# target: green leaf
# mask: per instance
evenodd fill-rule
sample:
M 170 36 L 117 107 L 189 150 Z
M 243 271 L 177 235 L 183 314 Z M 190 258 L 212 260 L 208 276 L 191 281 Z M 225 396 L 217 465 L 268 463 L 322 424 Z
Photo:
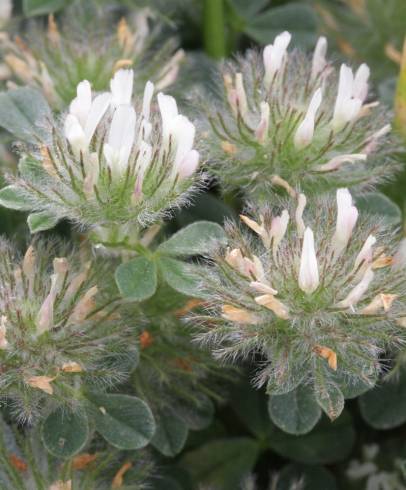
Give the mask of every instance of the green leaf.
M 370 381 L 369 383 L 360 379 L 355 380 L 343 375 L 341 370 L 339 368 L 334 374 L 330 374 L 330 379 L 335 382 L 340 389 L 345 399 L 351 399 L 356 398 L 361 395 L 373 388 L 373 386 Z
M 174 457 L 183 449 L 188 435 L 188 429 L 184 422 L 170 413 L 161 413 L 155 417 L 156 423 L 156 431 L 152 440 L 151 443 L 159 452 L 168 457 Z
M 253 17 L 259 13 L 264 7 L 268 5 L 269 0 L 252 0 L 248 1 L 244 0 L 230 0 L 230 2 L 233 7 L 238 15 L 243 19 L 249 19 Z
M 402 213 L 399 207 L 383 193 L 377 192 L 369 192 L 356 197 L 356 205 L 360 211 L 365 211 L 366 213 L 384 217 L 387 224 L 399 225 L 402 220 Z
M 319 405 L 330 419 L 334 420 L 339 417 L 344 408 L 344 396 L 339 387 L 335 384 L 331 382 L 323 380 L 318 382 L 315 387 L 315 393 L 316 399 Z
M 359 402 L 362 418 L 371 426 L 376 429 L 385 430 L 394 428 L 400 426 L 406 422 L 406 371 L 402 370 L 398 379 L 394 379 L 383 383 L 365 394 L 359 398 Z
M 305 435 L 299 436 L 290 435 L 274 427 L 268 442 L 270 447 L 276 452 L 282 456 L 297 462 L 307 464 L 329 464 L 345 460 L 351 452 L 355 439 L 355 434 L 350 417 L 346 411 L 338 419 L 332 422 L 325 418 L 320 421 L 312 431 Z
M 226 236 L 222 227 L 216 223 L 205 221 L 199 221 L 187 226 L 176 233 L 158 247 L 158 250 L 162 253 L 174 256 L 188 256 L 206 254 L 219 244 L 226 244 Z
M 321 417 L 321 410 L 315 398 L 313 391 L 307 385 L 301 385 L 296 389 L 284 395 L 274 396 L 269 396 L 268 408 L 270 417 L 277 427 L 288 433 L 298 435 L 307 433 L 311 431 Z
M 156 429 L 154 418 L 149 406 L 142 400 L 134 396 L 110 394 L 90 394 L 88 398 L 92 405 L 92 413 L 97 431 L 111 444 L 116 447 L 123 450 L 138 449 L 146 446 L 151 440 Z
M 176 291 L 188 296 L 201 297 L 201 290 L 199 290 L 199 278 L 198 273 L 199 267 L 195 265 L 182 262 L 178 260 L 167 257 L 161 257 L 159 261 L 159 266 L 163 279 Z
M 86 414 L 77 412 L 71 412 L 63 408 L 59 408 L 48 416 L 44 421 L 41 428 L 41 438 L 47 450 L 53 455 L 59 458 L 69 458 L 81 451 L 87 442 L 89 435 L 89 431 L 88 420 Z
M 271 8 L 266 11 L 261 13 L 253 19 L 249 21 L 245 29 L 245 33 L 261 44 L 271 44 L 276 36 L 285 30 L 289 31 L 293 33 L 293 42 L 295 45 L 300 44 L 304 47 L 311 47 L 316 43 L 317 19 L 315 13 L 311 6 L 296 2 L 292 2 L 285 5 Z
M 268 399 L 264 394 L 262 390 L 254 389 L 246 379 L 242 379 L 232 387 L 231 398 L 231 405 L 240 420 L 257 439 L 265 439 L 270 436 L 272 429 L 267 408 Z
M 29 228 L 31 233 L 35 233 L 53 228 L 58 222 L 60 220 L 51 213 L 47 211 L 43 211 L 41 212 L 33 213 L 28 216 L 27 221 Z
M 120 292 L 123 297 L 129 300 L 138 301 L 142 301 L 152 296 L 155 292 L 157 288 L 157 271 L 156 264 L 145 257 L 138 257 L 130 261 L 122 264 L 116 269 L 115 275 L 115 279 Z
M 0 190 L 0 205 L 10 209 L 18 210 L 23 211 L 27 211 L 32 209 L 32 203 L 26 198 L 22 189 L 15 185 L 10 185 L 5 187 Z
M 182 467 L 189 471 L 195 483 L 206 486 L 212 486 L 224 490 L 234 490 L 239 487 L 242 479 L 251 472 L 259 454 L 259 446 L 255 440 L 248 438 L 228 438 L 209 442 L 203 446 L 186 454 L 181 461 Z
M 23 12 L 25 16 L 31 16 L 44 15 L 55 12 L 55 11 L 59 10 L 65 6 L 68 0 L 23 0 Z
M 279 473 L 277 483 L 276 490 L 291 490 L 296 487 L 297 482 L 302 481 L 304 487 L 300 486 L 300 490 L 337 490 L 337 483 L 332 473 L 321 466 L 312 466 L 296 464 L 291 464 L 284 467 Z
M 34 89 L 25 87 L 11 90 L 0 94 L 0 126 L 8 131 L 21 140 L 31 143 L 38 143 L 36 138 L 45 139 L 47 133 L 43 127 L 46 120 L 51 118 L 51 111 L 47 102 L 43 95 L 38 91 Z
M 175 400 L 173 407 L 175 412 L 184 422 L 189 429 L 197 431 L 200 431 L 208 427 L 212 422 L 214 414 L 214 406 L 211 400 L 205 395 L 197 392 L 194 396 L 197 400 L 190 402 L 183 400 L 178 403 Z

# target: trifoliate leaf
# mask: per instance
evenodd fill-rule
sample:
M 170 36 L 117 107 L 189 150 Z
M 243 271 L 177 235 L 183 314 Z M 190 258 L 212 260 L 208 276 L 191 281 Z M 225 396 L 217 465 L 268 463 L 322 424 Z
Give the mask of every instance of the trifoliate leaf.
M 317 20 L 314 11 L 310 6 L 297 2 L 293 2 L 277 7 L 272 7 L 266 11 L 262 12 L 248 23 L 245 29 L 245 33 L 261 44 L 269 44 L 273 43 L 275 36 L 286 30 L 292 32 L 295 41 L 305 47 L 311 47 L 315 42 L 316 38 Z
M 303 482 L 304 487 L 300 486 L 302 490 L 337 490 L 337 483 L 332 473 L 321 466 L 312 466 L 296 464 L 290 464 L 283 468 L 278 475 L 278 478 L 276 490 L 291 490 L 296 487 L 297 482 Z
M 155 432 L 156 427 L 152 412 L 147 404 L 137 397 L 125 395 L 99 394 L 90 394 L 88 398 L 92 405 L 92 413 L 97 431 L 111 444 L 117 448 L 126 450 L 135 449 L 139 449 L 146 446 L 151 440 Z
M 406 422 L 406 372 L 402 370 L 400 374 L 399 378 L 384 382 L 375 388 L 369 391 L 359 398 L 359 402 L 361 414 L 365 421 L 375 429 L 386 430 L 400 426 Z
M 173 457 L 179 453 L 183 449 L 188 433 L 188 429 L 184 422 L 169 412 L 160 412 L 156 417 L 157 428 L 151 443 L 159 452 L 168 457 Z
M 182 229 L 169 238 L 168 240 L 159 246 L 158 250 L 162 253 L 174 256 L 187 256 L 198 255 L 207 253 L 219 244 L 225 244 L 226 240 L 225 233 L 222 227 L 216 223 L 205 221 L 198 221 Z
M 319 378 L 315 380 L 315 394 L 317 402 L 322 409 L 331 420 L 338 418 L 344 408 L 344 396 L 340 389 L 336 384 L 329 381 L 329 380 Z
M 211 486 L 225 490 L 234 490 L 239 487 L 241 481 L 252 469 L 257 459 L 259 452 L 259 446 L 257 442 L 250 438 L 231 438 L 224 440 L 218 440 L 212 441 L 188 453 L 182 458 L 181 463 L 182 467 L 189 471 L 195 482 L 205 486 Z
M 360 211 L 364 211 L 367 213 L 383 217 L 388 224 L 399 225 L 402 219 L 402 213 L 399 207 L 390 199 L 382 193 L 378 192 L 367 192 L 369 193 L 363 194 L 356 199 L 356 205 Z
M 164 280 L 174 289 L 179 292 L 188 296 L 201 297 L 201 291 L 199 291 L 199 285 L 198 266 L 182 262 L 178 260 L 167 257 L 162 257 L 159 261 L 159 267 Z
M 269 446 L 276 452 L 282 456 L 297 462 L 307 464 L 328 464 L 345 460 L 351 452 L 355 439 L 355 434 L 350 417 L 345 411 L 336 421 L 332 422 L 324 417 L 312 431 L 305 435 L 299 436 L 290 435 L 274 427 L 273 431 L 268 440 Z
M 0 190 L 0 205 L 10 209 L 18 210 L 23 211 L 27 211 L 32 209 L 32 205 L 30 201 L 25 197 L 21 189 L 17 186 L 13 185 L 10 185 Z
M 41 434 L 42 440 L 47 450 L 53 455 L 59 458 L 69 458 L 78 453 L 85 445 L 89 436 L 89 431 L 88 420 L 86 414 L 82 412 L 70 412 L 63 408 L 59 408 L 50 414 L 44 421 L 41 428 Z
M 176 413 L 184 422 L 189 429 L 197 431 L 207 428 L 212 422 L 215 410 L 212 401 L 205 395 L 197 392 L 194 396 L 195 400 L 193 402 L 184 400 L 178 403 L 174 402 L 173 408 Z
M 157 288 L 157 271 L 156 264 L 152 261 L 145 257 L 138 257 L 130 261 L 122 264 L 117 268 L 115 275 L 115 279 L 121 295 L 126 299 L 136 301 L 142 301 L 152 296 L 155 292 Z
M 43 139 L 46 133 L 43 128 L 47 120 L 51 118 L 51 112 L 48 104 L 43 95 L 37 90 L 30 88 L 17 88 L 0 94 L 0 126 L 8 131 L 20 140 L 32 143 L 37 143 L 36 137 Z
M 311 431 L 321 417 L 321 410 L 315 398 L 314 392 L 309 386 L 301 385 L 296 389 L 284 395 L 274 396 L 269 396 L 268 408 L 270 417 L 277 427 L 288 433 L 297 435 L 301 434 L 305 434 Z
M 54 215 L 47 211 L 42 211 L 44 212 L 33 213 L 28 216 L 27 221 L 29 228 L 31 233 L 35 233 L 47 230 L 55 227 L 58 222 L 58 218 L 54 216 Z

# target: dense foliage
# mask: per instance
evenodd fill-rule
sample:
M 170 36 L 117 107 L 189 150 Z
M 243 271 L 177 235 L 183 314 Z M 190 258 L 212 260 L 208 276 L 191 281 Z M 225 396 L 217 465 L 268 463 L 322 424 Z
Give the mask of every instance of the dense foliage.
M 405 173 L 406 115 L 406 12 L 404 0 L 90 0 L 0 0 L 0 157 L 2 181 L 0 199 L 0 488 L 7 490 L 263 490 L 406 490 L 406 225 Z

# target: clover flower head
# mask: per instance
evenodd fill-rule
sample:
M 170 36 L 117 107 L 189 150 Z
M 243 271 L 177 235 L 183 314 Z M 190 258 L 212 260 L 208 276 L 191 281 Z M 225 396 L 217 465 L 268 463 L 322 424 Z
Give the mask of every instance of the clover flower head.
M 133 68 L 136 74 L 135 81 L 137 90 L 141 90 L 148 80 L 153 81 L 158 90 L 164 90 L 175 82 L 184 56 L 183 49 L 176 50 L 176 41 L 169 38 L 166 42 L 159 39 L 162 29 L 150 9 L 138 9 L 130 24 L 124 17 L 117 23 L 110 15 L 101 15 L 89 2 L 89 5 L 74 5 L 69 8 L 60 28 L 52 14 L 48 21 L 48 30 L 44 33 L 42 25 L 32 22 L 26 36 L 12 38 L 3 32 L 0 41 L 0 47 L 4 61 L 1 66 L 1 78 L 15 84 L 15 82 L 37 88 L 43 93 L 52 107 L 57 110 L 63 110 L 73 97 L 78 83 L 85 77 L 97 91 L 106 90 L 111 77 L 118 69 Z M 69 22 L 69 18 L 75 19 L 75 24 Z M 92 23 L 84 20 L 92 17 Z M 115 25 L 115 30 L 111 32 L 111 25 Z
M 128 347 L 128 334 L 115 311 L 117 306 L 108 298 L 104 298 L 97 285 L 99 273 L 103 273 L 99 265 L 96 271 L 91 262 L 84 261 L 78 252 L 66 254 L 67 248 L 40 241 L 31 244 L 22 259 L 16 255 L 11 245 L 3 241 L 1 245 L 0 276 L 0 352 L 2 371 L 0 387 L 1 397 L 10 404 L 11 410 L 19 422 L 33 423 L 51 408 L 64 407 L 79 409 L 84 390 L 93 386 L 103 389 L 123 381 L 127 376 L 134 350 Z M 51 259 L 54 250 L 58 250 L 64 254 Z
M 252 356 L 258 361 L 257 386 L 267 385 L 268 394 L 286 394 L 301 385 L 311 386 L 317 401 L 332 419 L 339 415 L 349 388 L 356 390 L 372 386 L 386 363 L 380 357 L 387 348 L 395 348 L 405 341 L 404 331 L 406 307 L 405 262 L 393 231 L 367 216 L 359 214 L 348 189 L 342 188 L 336 191 L 336 205 L 324 198 L 308 203 L 303 193 L 275 211 L 267 207 L 260 211 L 256 219 L 242 214 L 241 220 L 253 233 L 249 234 L 234 224 L 228 224 L 229 247 L 216 252 L 211 258 L 213 263 L 202 276 L 202 286 L 206 293 L 208 303 L 207 316 L 201 316 L 203 329 L 198 338 L 212 346 L 216 357 L 234 359 Z
M 390 128 L 385 113 L 376 102 L 368 98 L 370 69 L 363 63 L 355 72 L 344 63 L 338 71 L 326 60 L 327 42 L 323 36 L 318 40 L 312 59 L 297 50 L 289 51 L 291 35 L 285 31 L 276 37 L 273 44 L 266 46 L 262 52 L 249 51 L 246 56 L 224 64 L 219 99 L 209 107 L 202 103 L 207 115 L 207 136 L 205 152 L 212 163 L 212 171 L 226 187 L 241 187 L 252 196 L 264 196 L 268 192 L 283 187 L 292 195 L 300 188 L 307 193 L 323 192 L 332 188 L 369 185 L 391 176 L 397 166 L 383 155 L 382 144 Z
M 8 206 L 7 193 L 15 191 L 25 203 L 23 208 L 53 216 L 54 221 L 66 218 L 83 227 L 87 227 L 100 232 L 102 241 L 119 240 L 131 229 L 137 230 L 162 218 L 173 208 L 187 203 L 189 195 L 198 179 L 196 174 L 199 164 L 199 153 L 194 149 L 195 127 L 189 119 L 179 113 L 175 99 L 160 92 L 154 98 L 154 85 L 147 81 L 142 98 L 137 100 L 134 108 L 132 101 L 133 70 L 118 70 L 111 81 L 109 92 L 93 94 L 90 83 L 85 80 L 78 84 L 76 97 L 71 102 L 68 113 L 62 117 L 62 127 L 56 123 L 49 130 L 49 139 L 27 149 L 20 163 L 20 177 L 12 180 L 14 185 L 3 190 L 3 204 Z M 109 232 L 116 233 L 115 239 L 110 237 Z

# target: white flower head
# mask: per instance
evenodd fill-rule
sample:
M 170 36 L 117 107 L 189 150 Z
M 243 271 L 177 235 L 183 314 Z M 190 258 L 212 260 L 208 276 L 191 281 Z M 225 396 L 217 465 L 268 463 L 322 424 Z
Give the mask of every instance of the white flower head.
M 313 293 L 319 287 L 319 277 L 318 264 L 315 250 L 314 237 L 313 231 L 308 226 L 305 230 L 302 249 L 298 282 L 300 289 L 307 294 Z
M 267 45 L 264 49 L 263 55 L 263 59 L 265 70 L 265 79 L 264 77 L 265 86 L 269 88 L 273 80 L 276 73 L 281 70 L 282 67 L 287 55 L 287 49 L 291 39 L 291 34 L 287 30 L 275 37 L 274 44 Z
M 337 207 L 337 213 L 336 230 L 332 239 L 332 245 L 335 256 L 339 256 L 348 245 L 358 218 L 358 210 L 353 204 L 352 197 L 348 189 L 338 189 L 336 193 Z

